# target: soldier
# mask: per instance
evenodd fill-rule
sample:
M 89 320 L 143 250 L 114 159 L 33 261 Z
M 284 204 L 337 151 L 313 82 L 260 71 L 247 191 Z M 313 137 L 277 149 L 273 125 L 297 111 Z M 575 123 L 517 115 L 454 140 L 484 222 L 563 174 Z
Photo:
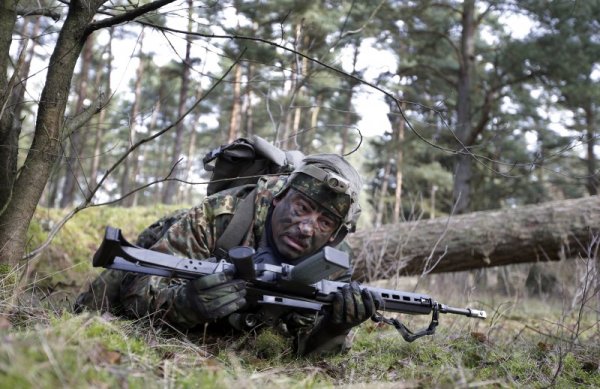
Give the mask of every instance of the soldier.
M 252 222 L 236 232 L 237 237 L 244 236 L 239 244 L 256 248 L 254 263 L 285 264 L 295 265 L 327 245 L 338 246 L 348 233 L 354 231 L 360 211 L 358 197 L 361 187 L 361 175 L 343 158 L 334 154 L 317 154 L 305 158 L 302 164 L 288 176 L 262 176 L 256 185 L 246 185 L 225 190 L 205 198 L 202 204 L 176 217 L 175 221 L 150 248 L 181 257 L 203 259 L 215 256 L 222 257 L 219 239 L 230 226 L 234 215 L 241 211 L 244 198 L 254 199 Z M 221 323 L 246 305 L 245 281 L 236 279 L 225 273 L 212 274 L 192 281 L 172 280 L 156 276 L 127 274 L 124 278 L 121 271 L 107 270 L 92 284 L 89 291 L 79 296 L 75 309 L 114 306 L 135 317 L 154 315 L 178 327 L 191 328 L 213 322 Z M 347 336 L 351 329 L 371 317 L 375 312 L 374 296 L 368 291 L 361 291 L 357 282 L 349 282 L 334 298 L 331 310 L 326 313 L 309 315 L 293 312 L 285 316 L 279 326 L 285 334 L 293 337 L 296 351 L 301 355 L 312 353 L 336 353 L 348 348 Z M 141 235 L 137 243 L 146 246 L 155 240 L 156 231 L 166 227 L 160 223 Z M 331 278 L 340 281 L 351 281 L 348 272 Z

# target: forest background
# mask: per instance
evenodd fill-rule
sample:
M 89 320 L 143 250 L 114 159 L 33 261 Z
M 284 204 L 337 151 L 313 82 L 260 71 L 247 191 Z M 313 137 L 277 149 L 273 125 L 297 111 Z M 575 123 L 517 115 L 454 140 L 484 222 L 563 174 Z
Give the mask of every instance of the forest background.
M 208 175 L 200 161 L 207 151 L 241 136 L 259 135 L 285 149 L 299 149 L 306 153 L 333 152 L 348 156 L 365 177 L 361 231 L 482 211 L 508 212 L 529 205 L 588 197 L 596 202 L 599 180 L 596 155 L 600 69 L 600 1 L 392 1 L 222 1 L 212 2 L 160 0 L 135 3 L 114 1 L 25 1 L 5 0 L 0 23 L 0 150 L 0 260 L 7 274 L 18 273 L 22 285 L 37 274 L 33 269 L 42 264 L 62 272 L 53 240 L 83 209 L 103 207 L 186 207 L 202 200 Z M 597 280 L 597 232 L 592 228 L 581 246 L 587 260 L 570 262 L 584 268 L 568 279 L 572 302 L 589 284 L 590 273 Z M 515 293 L 514 282 L 525 283 L 526 276 L 511 276 L 504 267 L 496 275 L 503 293 Z M 79 253 L 69 252 L 68 266 L 88 261 L 96 241 Z M 99 240 L 106 222 L 94 218 L 93 230 Z M 539 268 L 534 266 L 535 293 L 542 291 Z M 138 233 L 142 227 L 123 220 L 129 234 Z M 544 277 L 544 282 L 556 281 L 556 272 Z M 81 284 L 69 276 L 62 282 Z M 597 282 L 592 301 L 598 301 Z M 470 275 L 459 282 L 468 286 Z

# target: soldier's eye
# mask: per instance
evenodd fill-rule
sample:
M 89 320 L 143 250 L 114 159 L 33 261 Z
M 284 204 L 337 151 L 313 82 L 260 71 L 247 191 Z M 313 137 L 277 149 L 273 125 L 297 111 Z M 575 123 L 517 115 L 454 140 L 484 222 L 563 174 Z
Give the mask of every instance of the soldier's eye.
M 296 205 L 297 211 L 302 214 L 305 214 L 309 212 L 310 210 L 310 208 L 306 202 L 302 201 L 298 201 Z
M 325 231 L 333 230 L 335 226 L 335 222 L 331 219 L 327 217 L 323 217 L 320 221 L 321 229 Z

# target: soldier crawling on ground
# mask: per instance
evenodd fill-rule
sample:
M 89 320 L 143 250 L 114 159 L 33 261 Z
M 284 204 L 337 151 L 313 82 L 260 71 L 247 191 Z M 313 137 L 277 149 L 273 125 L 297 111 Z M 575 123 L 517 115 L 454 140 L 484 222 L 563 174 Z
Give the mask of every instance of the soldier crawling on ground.
M 358 200 L 362 180 L 357 171 L 343 158 L 334 154 L 317 154 L 304 158 L 300 166 L 289 175 L 261 177 L 256 185 L 247 185 L 231 188 L 206 197 L 200 205 L 173 218 L 174 224 L 162 221 L 152 226 L 140 236 L 137 243 L 144 247 L 185 258 L 206 259 L 219 255 L 218 240 L 224 233 L 246 197 L 254 198 L 254 213 L 249 227 L 243 226 L 238 236 L 243 238 L 238 244 L 255 248 L 254 262 L 279 265 L 283 262 L 296 265 L 327 245 L 338 246 L 355 227 L 360 211 Z M 230 322 L 229 318 L 246 304 L 245 281 L 236 279 L 223 272 L 188 281 L 107 270 L 90 285 L 90 290 L 80 295 L 76 304 L 76 309 L 116 308 L 127 315 L 137 317 L 152 315 L 180 328 L 191 329 L 209 323 L 208 328 L 221 328 Z M 331 278 L 335 280 L 348 282 L 335 296 L 331 309 L 324 313 L 312 314 L 294 312 L 288 313 L 276 327 L 285 335 L 292 337 L 295 350 L 299 355 L 341 352 L 349 348 L 349 331 L 375 314 L 377 297 L 350 280 L 349 271 Z

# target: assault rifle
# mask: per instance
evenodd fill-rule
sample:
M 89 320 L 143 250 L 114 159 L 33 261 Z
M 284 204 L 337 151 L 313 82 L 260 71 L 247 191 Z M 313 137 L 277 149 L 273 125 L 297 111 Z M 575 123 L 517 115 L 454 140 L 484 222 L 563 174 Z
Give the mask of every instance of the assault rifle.
M 284 264 L 280 266 L 268 264 L 253 264 L 254 248 L 240 246 L 229 250 L 228 261 L 211 258 L 203 260 L 182 258 L 138 247 L 128 242 L 122 235 L 121 230 L 107 226 L 104 239 L 93 258 L 93 266 L 159 276 L 186 279 L 193 279 L 218 272 L 228 272 L 238 278 L 247 281 L 247 295 L 248 309 L 243 312 L 233 313 L 229 318 L 230 323 L 239 329 L 249 329 L 261 323 L 272 325 L 284 314 L 291 311 L 305 311 L 320 312 L 330 306 L 335 292 L 343 287 L 346 283 L 327 280 L 330 275 L 349 268 L 349 258 L 347 254 L 328 246 L 295 266 Z M 486 311 L 467 308 L 454 308 L 437 302 L 428 295 L 367 286 L 361 286 L 377 296 L 384 305 L 376 307 L 382 311 L 421 315 L 433 315 L 428 327 L 414 333 L 396 319 L 383 317 L 379 312 L 373 316 L 372 320 L 393 325 L 407 342 L 411 342 L 420 337 L 434 334 L 439 322 L 439 313 L 456 314 L 474 318 L 486 319 Z

